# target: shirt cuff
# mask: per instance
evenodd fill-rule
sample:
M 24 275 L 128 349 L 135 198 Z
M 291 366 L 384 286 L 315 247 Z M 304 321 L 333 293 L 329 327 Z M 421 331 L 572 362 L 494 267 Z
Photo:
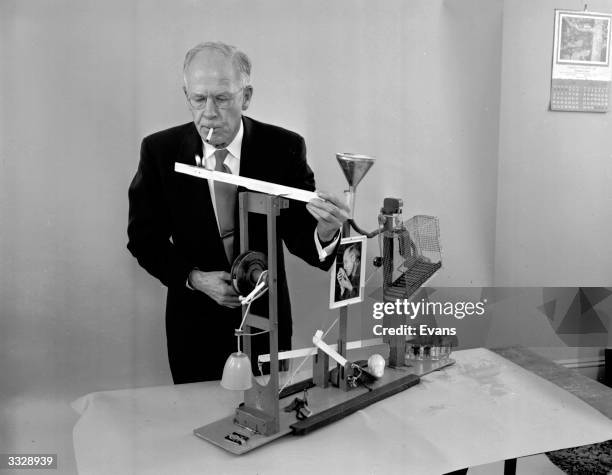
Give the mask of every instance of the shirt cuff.
M 337 243 L 340 238 L 340 232 L 337 232 L 336 237 L 332 240 L 330 244 L 329 244 L 323 248 L 320 240 L 318 236 L 316 226 L 314 232 L 314 238 L 315 244 L 318 254 L 319 259 L 322 263 L 333 251 Z
M 194 291 L 197 289 L 195 289 L 190 285 L 189 280 L 189 276 L 191 272 L 191 271 L 195 270 L 199 270 L 197 267 L 195 268 L 193 268 L 189 273 L 186 279 L 185 284 L 186 288 L 187 288 L 190 290 Z

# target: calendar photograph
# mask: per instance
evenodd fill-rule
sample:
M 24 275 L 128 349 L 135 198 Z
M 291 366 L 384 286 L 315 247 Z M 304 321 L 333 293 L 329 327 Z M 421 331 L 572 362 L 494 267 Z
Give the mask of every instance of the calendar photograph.
M 598 14 L 561 12 L 559 15 L 555 30 L 555 42 L 558 46 L 556 62 L 563 64 L 573 64 L 595 66 L 607 66 L 609 62 L 610 22 L 610 16 Z

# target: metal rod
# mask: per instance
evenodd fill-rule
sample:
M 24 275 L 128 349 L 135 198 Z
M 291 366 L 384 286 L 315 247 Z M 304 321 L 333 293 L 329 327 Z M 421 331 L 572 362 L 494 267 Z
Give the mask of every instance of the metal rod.
M 282 360 L 292 359 L 314 355 L 317 353 L 318 347 L 308 347 L 299 349 L 281 352 L 278 353 L 279 361 Z M 347 342 L 346 347 L 346 351 L 374 346 L 383 345 L 384 343 L 382 338 L 373 338 L 375 339 L 361 340 Z M 270 357 L 269 354 L 263 354 L 258 357 L 258 363 L 265 363 L 270 361 Z M 337 344 L 330 344 L 329 347 L 337 351 Z
M 337 342 L 338 352 L 341 356 L 346 356 L 346 343 L 348 339 L 348 306 L 340 307 L 339 314 L 339 333 Z M 339 379 L 338 383 L 340 388 L 346 392 L 349 388 L 347 377 L 345 373 L 343 365 L 338 365 L 338 371 Z M 342 228 L 342 235 L 346 237 L 350 236 L 350 226 L 348 222 L 344 222 Z
M 249 221 L 249 193 L 239 193 L 239 218 L 240 240 L 240 253 L 246 252 L 249 247 L 248 225 Z M 251 336 L 245 336 L 243 342 L 244 352 L 248 357 L 251 362 L 252 358 Z M 253 328 L 249 326 L 249 322 L 246 322 L 246 325 L 243 330 L 247 334 L 253 333 Z M 246 306 L 242 306 L 242 319 L 244 320 L 247 310 Z
M 271 357 L 270 364 L 270 379 L 266 388 L 268 402 L 272 407 L 266 409 L 272 410 L 274 428 L 274 432 L 280 431 L 280 425 L 278 395 L 279 384 L 278 377 L 279 370 L 278 349 L 278 258 L 277 251 L 279 242 L 279 238 L 277 234 L 277 217 L 280 213 L 279 204 L 279 198 L 268 196 L 267 205 L 268 270 L 269 318 L 270 330 L 269 339 L 270 353 Z

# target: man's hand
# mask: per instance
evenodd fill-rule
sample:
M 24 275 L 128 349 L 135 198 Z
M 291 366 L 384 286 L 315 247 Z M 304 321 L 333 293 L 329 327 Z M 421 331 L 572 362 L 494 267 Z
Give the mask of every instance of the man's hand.
M 337 231 L 348 218 L 350 210 L 344 200 L 330 193 L 322 191 L 316 191 L 320 199 L 314 199 L 306 204 L 306 208 L 317 221 L 317 232 L 319 239 L 323 242 L 327 242 L 331 241 Z
M 339 285 L 342 289 L 346 289 L 349 292 L 353 290 L 353 287 L 348 277 L 344 268 L 340 268 L 337 274 L 337 280 L 339 284 Z
M 230 274 L 224 271 L 205 272 L 195 269 L 189 274 L 189 283 L 191 287 L 206 294 L 214 300 L 220 305 L 231 308 L 241 306 L 238 295 L 230 284 L 231 278 Z

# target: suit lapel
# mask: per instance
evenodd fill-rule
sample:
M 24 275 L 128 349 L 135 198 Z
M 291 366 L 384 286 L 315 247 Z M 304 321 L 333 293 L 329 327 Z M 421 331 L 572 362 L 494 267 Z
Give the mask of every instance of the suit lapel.
M 196 129 L 194 124 L 190 123 L 184 134 L 179 147 L 177 159 L 176 161 L 190 165 L 196 165 L 195 160 L 195 155 L 203 156 L 203 145 L 202 140 Z
M 211 216 L 214 224 L 215 218 L 208 182 L 200 178 L 184 175 L 190 179 L 185 182 L 187 188 L 186 192 L 191 202 L 186 206 L 193 206 L 194 204 L 201 210 L 201 214 L 204 222 L 210 222 Z M 203 156 L 203 145 L 202 140 L 195 126 L 192 122 L 186 132 L 182 141 L 176 161 L 194 166 L 195 164 L 195 155 Z
M 253 164 L 253 158 L 255 153 L 253 147 L 253 121 L 244 115 L 242 118 L 244 128 L 241 149 L 240 164 L 239 175 L 252 178 Z M 234 256 L 238 256 L 240 253 L 240 237 L 239 214 L 239 203 L 238 198 L 240 193 L 248 190 L 240 185 L 237 189 L 236 201 L 234 220 L 234 227 L 235 231 L 234 238 Z
M 191 206 L 195 208 L 195 216 L 198 223 L 194 223 L 195 228 L 203 228 L 203 232 L 208 234 L 208 238 L 214 241 L 218 241 L 218 245 L 222 247 L 221 239 L 219 235 L 209 187 L 207 180 L 187 175 L 183 175 L 184 179 L 180 185 L 185 187 L 180 192 L 187 198 L 182 206 Z M 177 162 L 195 166 L 195 155 L 203 156 L 203 145 L 202 140 L 196 129 L 194 124 L 192 123 L 185 133 L 181 142 L 176 159 Z M 215 233 L 214 238 L 208 233 Z
M 254 163 L 256 151 L 255 144 L 256 136 L 255 138 L 253 128 L 254 126 L 253 121 L 247 117 L 243 116 L 243 124 L 244 130 L 241 148 L 240 169 L 240 176 L 243 176 L 253 178 Z M 240 186 L 239 191 L 243 191 L 245 189 Z
M 259 123 L 243 115 L 244 132 L 241 150 L 240 171 L 240 175 L 250 178 L 266 181 L 275 181 L 276 173 L 274 162 L 274 151 L 270 148 L 275 145 L 267 141 L 266 129 Z

